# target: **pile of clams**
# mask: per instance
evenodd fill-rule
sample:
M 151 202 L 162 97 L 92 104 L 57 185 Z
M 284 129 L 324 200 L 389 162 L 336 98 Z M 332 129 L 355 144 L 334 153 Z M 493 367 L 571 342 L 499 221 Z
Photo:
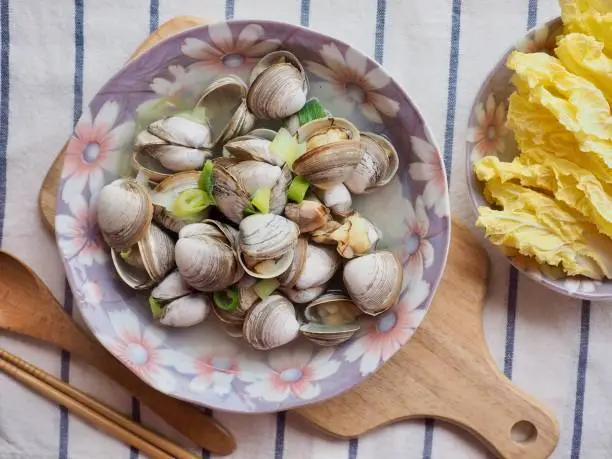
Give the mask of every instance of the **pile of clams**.
M 132 289 L 148 291 L 150 311 L 157 322 L 168 327 L 186 327 L 198 324 L 213 314 L 229 336 L 243 339 L 255 349 L 267 350 L 287 344 L 300 336 L 322 346 L 333 346 L 348 340 L 360 329 L 360 316 L 381 314 L 396 304 L 402 284 L 402 267 L 392 252 L 376 249 L 382 234 L 373 223 L 352 209 L 352 195 L 371 193 L 390 182 L 398 168 L 398 154 L 387 138 L 360 130 L 348 120 L 332 116 L 317 99 L 308 99 L 308 80 L 299 59 L 285 50 L 264 56 L 254 68 L 248 84 L 233 75 L 220 78 L 207 87 L 192 111 L 174 114 L 155 121 L 136 135 L 132 157 L 133 175 L 113 181 L 100 192 L 98 208 L 98 224 L 105 242 L 110 246 L 112 262 L 120 279 Z

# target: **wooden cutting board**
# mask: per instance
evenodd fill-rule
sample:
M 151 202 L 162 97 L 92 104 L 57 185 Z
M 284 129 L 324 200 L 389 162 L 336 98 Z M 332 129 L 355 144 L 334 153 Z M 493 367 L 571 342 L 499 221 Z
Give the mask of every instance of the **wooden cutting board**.
M 297 413 L 325 432 L 341 438 L 352 438 L 399 420 L 430 417 L 453 423 L 470 432 L 495 454 L 505 458 L 536 459 L 549 457 L 558 442 L 559 428 L 554 415 L 537 401 L 517 388 L 499 370 L 489 354 L 484 338 L 482 316 L 488 268 L 487 255 L 469 231 L 453 220 L 451 248 L 445 273 L 428 313 L 409 343 L 377 372 L 353 389 L 328 401 L 298 409 Z M 55 160 L 41 188 L 39 202 L 43 220 L 51 231 L 54 225 L 56 193 L 62 162 L 63 150 Z M 177 17 L 165 23 L 140 46 L 132 58 L 168 36 L 205 23 L 203 19 L 191 17 Z M 531 436 L 521 441 L 513 440 L 513 429 L 523 432 L 531 430 Z

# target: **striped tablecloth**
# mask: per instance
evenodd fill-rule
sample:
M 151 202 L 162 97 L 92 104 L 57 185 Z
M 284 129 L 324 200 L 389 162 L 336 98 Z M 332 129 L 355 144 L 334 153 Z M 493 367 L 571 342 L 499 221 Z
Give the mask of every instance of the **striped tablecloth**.
M 379 60 L 404 87 L 422 109 L 441 145 L 451 179 L 452 204 L 455 215 L 471 224 L 474 219 L 466 196 L 464 142 L 468 112 L 479 84 L 505 48 L 533 25 L 558 15 L 557 0 L 113 0 L 0 0 L 0 244 L 29 262 L 68 309 L 72 309 L 53 238 L 41 227 L 36 204 L 38 188 L 56 152 L 61 148 L 86 103 L 152 29 L 172 16 L 185 14 L 219 18 L 264 18 L 302 24 L 347 41 Z M 486 336 L 495 361 L 516 384 L 552 407 L 560 420 L 561 438 L 554 458 L 612 458 L 612 418 L 605 413 L 612 408 L 609 390 L 612 375 L 611 305 L 576 301 L 553 294 L 514 272 L 497 253 L 491 253 L 493 273 L 485 313 Z M 323 438 L 289 414 L 252 417 L 215 413 L 236 435 L 240 447 L 233 457 L 254 459 L 287 458 L 476 458 L 488 456 L 481 446 L 456 429 L 435 422 L 402 422 L 352 442 Z M 125 458 L 139 455 L 0 374 L 0 458 Z M 52 348 L 2 334 L 0 345 L 172 436 L 171 429 L 106 378 Z

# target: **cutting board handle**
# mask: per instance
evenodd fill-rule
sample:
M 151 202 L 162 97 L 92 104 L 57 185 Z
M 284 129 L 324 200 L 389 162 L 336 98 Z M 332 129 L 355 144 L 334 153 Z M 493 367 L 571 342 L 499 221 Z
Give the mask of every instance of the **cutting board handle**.
M 543 459 L 549 457 L 558 442 L 559 429 L 553 414 L 530 396 L 520 390 L 499 371 L 490 355 L 485 341 L 482 320 L 482 311 L 487 282 L 488 268 L 487 255 L 468 229 L 453 220 L 452 231 L 452 242 L 444 275 L 427 315 L 408 343 L 378 371 L 351 391 L 320 404 L 300 408 L 297 412 L 323 430 L 343 438 L 352 438 L 399 420 L 431 417 L 452 423 L 470 432 L 500 457 L 511 459 Z M 512 434 L 513 429 L 518 430 L 529 422 L 533 427 L 533 435 L 524 441 L 514 441 Z

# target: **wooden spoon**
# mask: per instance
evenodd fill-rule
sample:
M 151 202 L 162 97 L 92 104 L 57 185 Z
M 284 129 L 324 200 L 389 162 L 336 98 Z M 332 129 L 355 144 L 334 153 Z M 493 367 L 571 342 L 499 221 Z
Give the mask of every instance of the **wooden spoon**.
M 27 265 L 5 251 L 0 250 L 0 328 L 48 342 L 68 351 L 97 368 L 119 383 L 146 404 L 172 426 L 200 447 L 208 450 L 216 454 L 225 455 L 232 453 L 237 446 L 230 432 L 216 420 L 191 405 L 165 395 L 146 384 L 116 359 L 100 344 L 83 332 L 63 309 L 43 282 Z

